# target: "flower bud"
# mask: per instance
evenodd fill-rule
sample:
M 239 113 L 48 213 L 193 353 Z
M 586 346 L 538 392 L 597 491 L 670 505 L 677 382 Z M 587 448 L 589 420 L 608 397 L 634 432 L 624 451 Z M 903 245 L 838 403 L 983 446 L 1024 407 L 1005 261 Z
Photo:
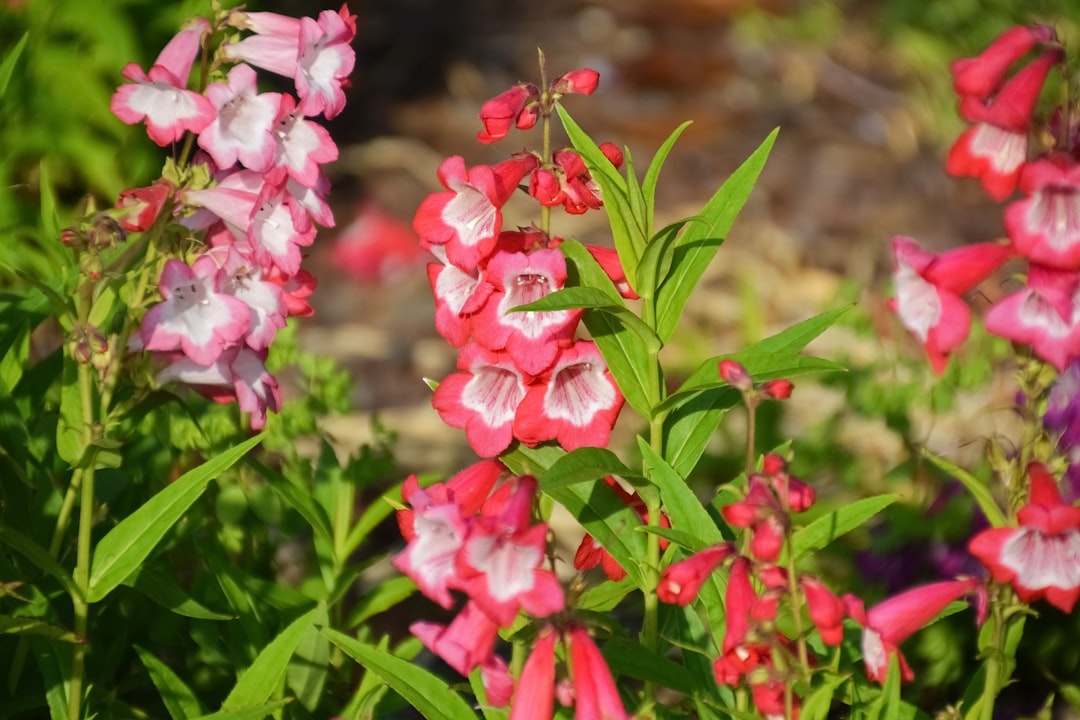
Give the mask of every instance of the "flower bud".
M 586 68 L 567 73 L 557 78 L 552 82 L 551 91 L 556 94 L 564 94 L 568 93 L 590 95 L 595 91 L 599 80 L 599 72 Z
M 764 394 L 770 398 L 779 400 L 786 399 L 790 396 L 794 386 L 789 380 L 783 379 L 779 379 L 765 382 L 761 384 L 761 389 Z
M 85 277 L 93 281 L 101 280 L 104 269 L 103 262 L 97 254 L 88 253 L 83 255 L 79 258 L 79 263 L 80 273 Z
M 737 389 L 744 393 L 749 392 L 753 387 L 753 381 L 751 377 L 744 367 L 739 362 L 729 359 L 719 361 L 718 366 L 719 374 L 722 379 Z
M 93 217 L 88 234 L 88 241 L 90 246 L 97 249 L 106 249 L 123 242 L 126 238 L 126 234 L 124 230 L 116 220 L 106 213 L 98 212 Z
M 87 238 L 86 233 L 81 229 L 74 227 L 63 228 L 60 234 L 60 240 L 62 244 L 70 248 L 81 250 L 86 246 Z

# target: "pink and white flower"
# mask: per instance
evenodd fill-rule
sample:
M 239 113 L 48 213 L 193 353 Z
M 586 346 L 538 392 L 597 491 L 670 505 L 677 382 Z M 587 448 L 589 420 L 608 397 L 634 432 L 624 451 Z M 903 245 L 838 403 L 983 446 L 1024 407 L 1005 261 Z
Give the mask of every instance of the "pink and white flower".
M 145 120 L 149 137 L 161 147 L 180 140 L 186 132 L 200 133 L 215 119 L 215 109 L 211 101 L 201 94 L 186 89 L 189 75 L 203 37 L 210 29 L 210 24 L 205 18 L 198 18 L 168 42 L 147 74 L 135 63 L 128 64 L 122 71 L 122 76 L 133 82 L 117 89 L 110 102 L 110 109 L 123 123 L 132 124 Z
M 1017 513 L 1018 527 L 987 529 L 971 540 L 968 548 L 990 571 L 995 581 L 1011 584 L 1022 601 L 1028 603 L 1043 598 L 1067 614 L 1071 612 L 1080 594 L 1080 508 L 1063 502 L 1056 481 L 1042 463 L 1033 463 L 1027 468 L 1031 482 L 1029 503 Z
M 591 341 L 578 341 L 567 348 L 562 348 L 551 366 L 521 400 L 514 423 L 514 436 L 530 446 L 549 440 L 555 440 L 568 451 L 585 446 L 606 447 L 612 429 L 624 402 L 622 394 L 607 368 L 606 364 L 596 345 Z
M 320 165 L 337 160 L 338 149 L 326 128 L 315 122 L 308 120 L 300 113 L 292 96 L 287 94 L 281 94 L 273 130 L 275 145 L 273 165 L 287 168 L 289 176 L 303 187 L 312 188 L 320 181 Z
M 456 568 L 456 557 L 469 530 L 469 519 L 463 516 L 460 505 L 454 502 L 437 502 L 422 490 L 416 490 L 410 499 L 412 507 L 412 528 L 413 534 L 404 551 L 393 558 L 393 566 L 415 581 L 423 594 L 448 609 L 454 604 L 449 592 L 450 587 L 458 587 L 458 572 Z
M 492 658 L 499 627 L 479 607 L 475 602 L 470 601 L 462 609 L 448 627 L 428 622 L 415 622 L 410 625 L 410 632 L 421 640 L 427 648 L 444 660 L 454 670 L 467 677 L 472 671 Z
M 490 285 L 491 291 L 481 311 L 472 320 L 472 335 L 478 343 L 492 350 L 506 350 L 523 371 L 531 375 L 539 374 L 550 366 L 562 345 L 569 344 L 582 311 L 571 310 L 510 312 L 515 307 L 533 302 L 563 288 L 567 277 L 565 259 L 561 251 L 554 249 L 538 249 L 527 254 L 500 252 L 491 258 L 483 274 L 482 282 Z
M 971 290 L 1007 260 L 1012 253 L 1010 247 L 992 243 L 981 243 L 936 254 L 922 250 L 913 239 L 897 235 L 892 242 L 896 296 L 887 303 L 898 316 L 905 327 L 923 343 L 935 371 L 940 374 L 946 367 L 949 353 L 965 341 L 970 331 L 971 313 L 959 295 Z
M 1080 356 L 1080 317 L 1077 312 L 1077 297 L 1080 292 L 1080 272 L 1056 270 L 1033 264 L 1028 268 L 1028 283 L 1025 288 L 998 301 L 987 313 L 985 323 L 987 331 L 1019 343 L 1029 344 L 1035 353 L 1061 371 L 1074 359 Z
M 519 407 L 527 392 L 527 378 L 507 353 L 490 351 L 473 342 L 464 347 L 459 356 L 457 366 L 462 372 L 451 374 L 435 390 L 432 403 L 444 422 L 452 427 L 465 429 L 470 446 L 480 457 L 495 457 L 509 446 L 514 436 L 514 421 Z
M 199 134 L 198 145 L 208 153 L 218 168 L 227 169 L 239 161 L 245 167 L 259 174 L 266 171 L 274 164 L 275 138 L 272 132 L 281 98 L 279 93 L 258 93 L 255 71 L 248 65 L 238 64 L 229 71 L 226 82 L 213 83 L 207 87 L 206 94 L 215 107 L 217 117 Z
M 256 351 L 266 350 L 273 340 L 277 331 L 286 325 L 287 309 L 283 291 L 280 285 L 263 279 L 262 269 L 231 246 L 222 267 L 225 276 L 221 286 L 222 292 L 237 298 L 244 302 L 250 309 L 250 323 L 245 338 L 247 345 Z
M 1007 232 L 1018 252 L 1026 256 L 1034 263 L 1062 269 L 1080 269 L 1080 167 L 1069 158 L 1060 155 L 1047 159 L 1039 159 L 1028 164 L 1021 175 L 1020 188 L 1028 197 L 1010 205 L 1005 211 L 1005 223 Z
M 221 291 L 222 274 L 213 257 L 203 255 L 191 266 L 175 258 L 166 261 L 159 283 L 159 289 L 165 300 L 147 311 L 140 326 L 139 333 L 144 349 L 158 351 L 180 350 L 195 363 L 208 366 L 216 361 L 224 349 L 240 340 L 248 330 L 250 322 L 250 309 L 243 301 Z
M 225 350 L 212 363 L 200 364 L 188 357 L 180 356 L 157 375 L 156 380 L 159 384 L 175 381 L 191 385 L 199 392 L 218 402 L 225 403 L 236 401 L 241 411 L 249 413 L 251 429 L 260 430 L 265 426 L 268 411 L 279 412 L 281 405 L 281 394 L 276 379 L 265 369 L 265 354 L 255 352 L 245 347 L 234 346 Z

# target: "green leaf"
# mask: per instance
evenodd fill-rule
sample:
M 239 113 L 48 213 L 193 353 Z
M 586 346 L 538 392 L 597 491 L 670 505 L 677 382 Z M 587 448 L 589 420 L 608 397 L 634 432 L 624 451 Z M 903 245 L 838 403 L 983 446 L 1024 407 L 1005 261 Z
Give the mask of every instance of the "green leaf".
M 646 237 L 643 228 L 639 225 L 632 208 L 627 183 L 591 138 L 584 132 L 561 106 L 555 106 L 568 136 L 588 168 L 593 179 L 600 188 L 604 209 L 608 216 L 616 249 L 628 279 L 635 278 L 638 261 L 644 249 Z
M 279 710 L 292 701 L 288 698 L 257 705 L 233 708 L 198 717 L 193 720 L 261 720 Z
M 202 494 L 210 481 L 226 470 L 262 441 L 264 434 L 260 433 L 189 471 L 151 498 L 133 513 L 122 520 L 103 537 L 94 550 L 87 602 L 93 603 L 102 599 L 126 578 L 139 568 L 164 536 Z
M 655 527 L 642 525 L 634 529 L 637 531 L 650 534 L 654 534 L 666 539 L 686 549 L 692 553 L 700 552 L 710 546 L 711 544 L 688 532 L 662 527 Z
M 628 594 L 638 589 L 630 577 L 626 577 L 617 582 L 606 581 L 592 587 L 583 593 L 578 599 L 576 607 L 581 610 L 589 610 L 599 612 L 606 612 L 614 608 Z
M 71 645 L 59 644 L 50 640 L 34 638 L 29 642 L 44 687 L 51 720 L 68 720 L 67 698 L 70 685 L 68 674 L 71 668 Z
M 669 659 L 647 650 L 642 644 L 614 636 L 601 648 L 601 652 L 613 673 L 652 682 L 680 693 L 692 694 L 695 689 L 691 676 L 683 666 Z
M 354 629 L 370 617 L 393 608 L 413 594 L 417 588 L 415 584 L 409 577 L 399 576 L 384 580 L 364 594 L 357 602 L 345 623 L 346 629 Z
M 44 158 L 39 162 L 39 182 L 41 227 L 43 234 L 43 240 L 47 242 L 58 242 L 60 235 L 60 222 L 57 207 L 57 200 L 51 177 L 48 160 Z
M 661 340 L 665 342 L 670 338 L 676 327 L 691 293 L 729 231 L 737 215 L 745 203 L 762 169 L 775 140 L 778 130 L 774 130 L 761 145 L 728 179 L 706 204 L 699 214 L 704 222 L 689 224 L 675 243 L 671 276 L 657 289 L 656 300 L 657 321 L 656 330 Z M 626 268 L 629 278 L 637 270 Z
M 67 643 L 75 643 L 84 642 L 75 633 L 62 627 L 50 623 L 38 618 L 23 616 L 0 615 L 0 634 L 29 635 L 40 636 Z
M 810 692 L 803 701 L 800 716 L 801 720 L 828 720 L 835 689 L 848 680 L 851 676 L 845 675 L 836 675 L 827 678 L 824 683 Z
M 244 461 L 257 471 L 267 482 L 276 494 L 302 516 L 309 526 L 329 544 L 333 546 L 333 535 L 328 517 L 322 506 L 318 504 L 310 492 L 285 476 L 256 459 L 249 457 Z
M 585 246 L 573 239 L 566 239 L 558 246 L 567 261 L 568 282 L 571 286 L 586 287 L 602 291 L 609 299 L 609 303 L 626 305 L 624 301 L 611 279 Z
M 949 461 L 933 453 L 924 447 L 920 449 L 920 454 L 942 471 L 961 482 L 968 491 L 972 495 L 992 527 L 999 528 L 1006 526 L 1008 522 L 986 484 L 969 472 Z
M 637 293 L 643 298 L 653 298 L 657 287 L 662 284 L 667 277 L 672 265 L 674 253 L 669 251 L 680 232 L 687 223 L 699 220 L 701 218 L 692 217 L 668 225 L 651 237 L 637 269 L 637 278 L 634 287 Z
M 195 694 L 179 677 L 171 668 L 149 651 L 139 646 L 133 646 L 137 653 L 169 714 L 173 720 L 185 720 L 189 718 L 199 717 L 203 714 L 203 710 Z
M 627 572 L 639 589 L 645 588 L 645 575 L 640 563 L 646 556 L 646 537 L 630 530 L 642 524 L 638 515 L 624 503 L 606 483 L 597 482 L 590 484 L 578 484 L 542 490 L 545 494 L 565 507 L 570 513 Z M 501 456 L 500 460 L 513 472 L 520 475 L 527 474 L 542 477 L 566 452 L 556 446 L 532 448 L 520 446 Z
M 291 659 L 304 633 L 313 625 L 318 611 L 317 606 L 297 618 L 276 636 L 259 654 L 251 665 L 244 671 L 239 680 L 222 704 L 222 710 L 235 710 L 247 706 L 255 706 L 268 701 L 273 693 L 279 688 L 288 668 Z
M 693 121 L 685 121 L 670 134 L 654 155 L 647 170 L 642 183 L 642 193 L 647 214 L 645 229 L 647 233 L 651 233 L 653 218 L 653 211 L 655 207 L 655 192 L 662 167 L 674 145 L 683 132 L 691 125 Z
M 606 312 L 587 310 L 583 317 L 583 322 L 604 358 L 608 368 L 630 406 L 643 417 L 650 418 L 652 402 L 650 398 L 648 371 L 654 354 L 648 350 L 645 344 L 618 319 Z
M 649 443 L 639 435 L 637 439 L 647 476 L 660 490 L 663 506 L 673 529 L 687 533 L 703 541 L 708 545 L 723 542 L 725 538 L 708 512 L 687 484 L 684 478 L 650 447 Z
M 0 64 L 0 99 L 5 94 L 16 65 L 26 46 L 30 32 L 26 31 L 13 48 L 9 51 Z
M 190 596 L 177 582 L 173 573 L 164 569 L 161 564 L 143 564 L 135 573 L 125 578 L 122 583 L 138 591 L 159 605 L 181 616 L 207 620 L 230 620 L 236 616 L 210 610 Z
M 568 453 L 561 457 L 546 471 L 537 477 L 542 491 L 601 479 L 608 476 L 617 476 L 630 481 L 643 479 L 640 474 L 631 470 L 624 465 L 617 455 L 606 448 L 582 447 Z
M 449 689 L 446 681 L 415 665 L 373 645 L 366 644 L 332 629 L 325 628 L 321 631 L 338 647 L 368 670 L 377 675 L 392 689 L 429 720 L 476 720 L 476 716 L 461 696 Z
M 329 624 L 329 616 L 326 603 L 318 603 L 313 621 L 304 631 L 296 647 L 293 661 L 289 664 L 287 672 L 287 685 L 293 692 L 300 703 L 311 713 L 315 713 L 322 697 L 330 666 L 330 642 L 318 629 Z
M 68 594 L 77 597 L 82 596 L 71 576 L 46 550 L 29 537 L 5 524 L 0 523 L 0 540 L 12 549 L 21 554 L 39 569 L 55 579 L 60 583 Z
M 817 550 L 822 549 L 841 536 L 862 525 L 872 517 L 899 499 L 899 495 L 887 494 L 859 500 L 824 515 L 794 533 L 792 539 L 792 552 L 797 559 Z
M 85 453 L 87 440 L 83 418 L 82 396 L 80 391 L 77 364 L 66 352 L 63 357 L 60 414 L 56 431 L 56 451 L 63 460 L 73 467 L 77 466 Z

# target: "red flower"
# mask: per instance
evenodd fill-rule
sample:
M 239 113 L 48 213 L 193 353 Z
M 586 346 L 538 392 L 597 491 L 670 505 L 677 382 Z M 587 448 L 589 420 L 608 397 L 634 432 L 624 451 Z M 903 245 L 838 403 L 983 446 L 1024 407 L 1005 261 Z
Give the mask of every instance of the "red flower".
M 1037 24 L 1029 26 L 1019 26 L 1011 28 L 1000 35 L 979 55 L 954 61 L 951 66 L 954 82 L 954 89 L 958 95 L 985 98 L 995 94 L 1000 87 L 1010 66 L 1029 52 L 1038 43 L 1050 43 L 1056 41 L 1056 33 L 1050 26 Z
M 692 602 L 697 596 L 702 586 L 714 570 L 735 551 L 731 543 L 721 543 L 705 549 L 682 561 L 671 564 L 662 571 L 656 590 L 658 598 L 663 602 L 685 606 Z
M 520 84 L 483 103 L 480 112 L 480 119 L 484 126 L 483 130 L 477 133 L 477 140 L 483 143 L 493 143 L 506 137 L 513 126 L 523 129 L 527 129 L 533 126 L 536 120 L 536 112 L 535 105 L 539 98 L 538 88 L 530 84 Z
M 574 627 L 569 631 L 576 720 L 626 720 L 628 717 L 623 706 L 610 671 L 599 650 L 584 628 Z
M 1080 508 L 1063 503 L 1055 480 L 1041 463 L 1032 463 L 1028 468 L 1031 484 L 1029 504 L 1018 512 L 1018 528 L 996 528 L 983 531 L 970 541 L 969 550 L 989 568 L 995 581 L 1011 583 L 1021 600 L 1027 604 L 1043 598 L 1066 613 L 1071 612 L 1080 593 Z

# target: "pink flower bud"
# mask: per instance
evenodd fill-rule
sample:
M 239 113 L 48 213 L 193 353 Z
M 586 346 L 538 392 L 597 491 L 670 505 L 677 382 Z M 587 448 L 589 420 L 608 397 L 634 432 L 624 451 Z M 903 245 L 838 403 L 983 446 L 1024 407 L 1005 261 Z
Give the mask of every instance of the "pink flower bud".
M 590 95 L 595 91 L 599 80 L 599 73 L 587 68 L 569 72 L 555 79 L 551 87 L 553 93 L 560 94 L 568 93 Z
M 622 151 L 618 146 L 611 142 L 604 142 L 598 147 L 605 156 L 616 168 L 620 168 L 624 161 L 624 156 Z
M 705 549 L 680 562 L 674 563 L 663 570 L 657 589 L 657 596 L 661 601 L 685 606 L 694 600 L 708 576 L 728 557 L 734 552 L 730 543 L 722 543 Z
M 519 119 L 528 103 L 536 98 L 537 92 L 535 87 L 530 85 L 517 85 L 485 102 L 481 107 L 480 118 L 485 128 L 477 134 L 477 140 L 483 143 L 493 143 L 506 137 L 511 127 L 518 123 Z
M 783 379 L 779 379 L 765 382 L 761 384 L 761 390 L 770 398 L 779 400 L 786 399 L 790 396 L 794 386 L 789 380 Z
M 801 581 L 806 598 L 810 618 L 821 635 L 823 641 L 828 645 L 835 646 L 839 645 L 842 639 L 843 629 L 842 623 L 846 614 L 845 603 L 819 580 L 812 576 L 802 576 Z
M 718 362 L 719 375 L 723 380 L 742 392 L 749 392 L 753 387 L 753 381 L 746 369 L 741 364 L 734 360 L 729 359 L 725 359 Z

